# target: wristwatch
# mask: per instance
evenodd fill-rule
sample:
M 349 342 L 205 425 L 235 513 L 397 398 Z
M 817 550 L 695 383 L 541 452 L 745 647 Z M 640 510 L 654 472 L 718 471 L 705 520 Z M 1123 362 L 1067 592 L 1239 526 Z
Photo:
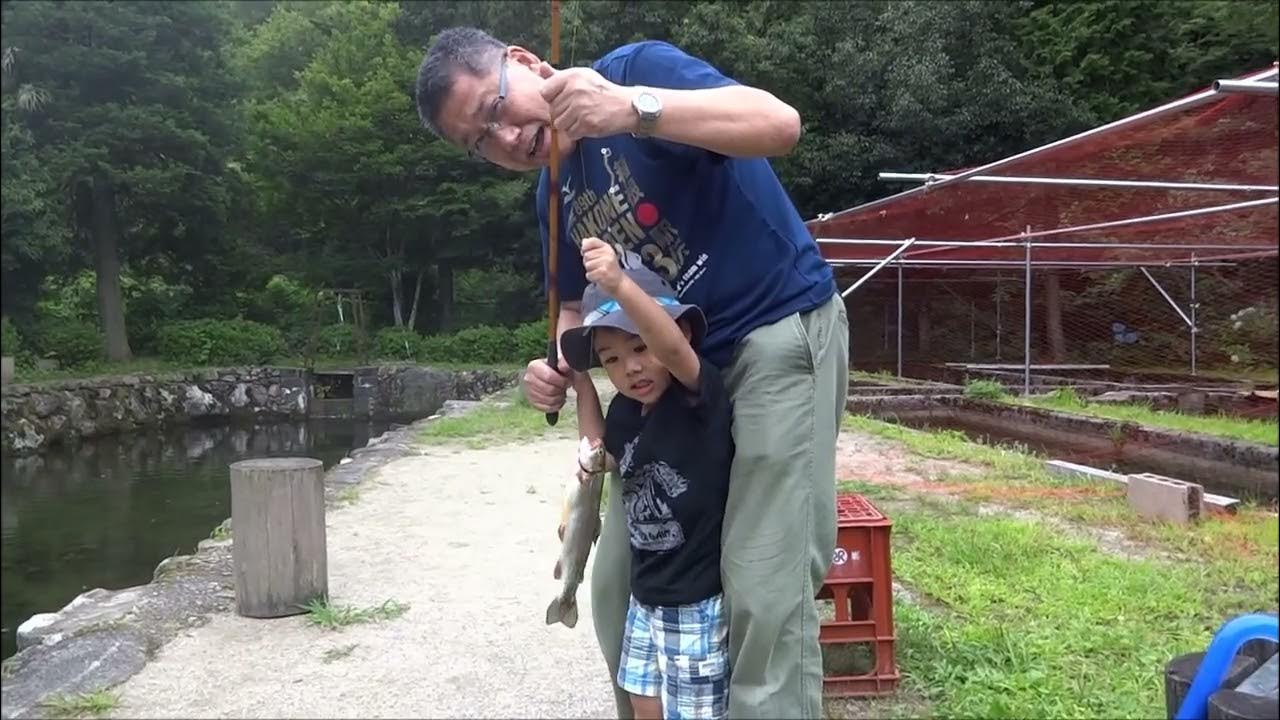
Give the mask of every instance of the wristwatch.
M 636 131 L 631 134 L 637 137 L 646 137 L 650 135 L 662 113 L 662 104 L 660 99 L 654 94 L 646 90 L 641 90 L 632 98 L 632 106 L 638 117 L 638 126 Z

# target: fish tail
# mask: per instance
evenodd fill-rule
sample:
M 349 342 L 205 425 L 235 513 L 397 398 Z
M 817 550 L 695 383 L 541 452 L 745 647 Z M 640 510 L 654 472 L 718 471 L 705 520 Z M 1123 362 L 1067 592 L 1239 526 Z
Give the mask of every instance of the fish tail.
M 570 628 L 575 627 L 578 620 L 578 610 L 575 598 L 563 598 L 557 597 L 551 601 L 547 609 L 546 618 L 546 624 L 550 625 L 560 622 Z

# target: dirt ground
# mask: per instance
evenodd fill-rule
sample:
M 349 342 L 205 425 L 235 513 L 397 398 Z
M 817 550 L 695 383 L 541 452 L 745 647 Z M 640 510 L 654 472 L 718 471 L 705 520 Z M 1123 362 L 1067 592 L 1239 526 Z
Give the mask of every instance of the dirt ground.
M 533 444 L 465 451 L 431 447 L 426 455 L 396 460 L 364 482 L 354 503 L 327 512 L 329 586 L 332 603 L 367 608 L 391 599 L 411 606 L 400 618 L 330 630 L 308 625 L 301 616 L 264 621 L 222 614 L 165 645 L 151 663 L 117 689 L 122 699 L 114 717 L 326 717 L 610 717 L 614 713 L 607 672 L 591 629 L 589 588 L 579 589 L 582 618 L 575 629 L 545 625 L 545 608 L 559 588 L 551 573 L 560 546 L 555 535 L 563 483 L 573 467 L 575 442 L 553 439 Z

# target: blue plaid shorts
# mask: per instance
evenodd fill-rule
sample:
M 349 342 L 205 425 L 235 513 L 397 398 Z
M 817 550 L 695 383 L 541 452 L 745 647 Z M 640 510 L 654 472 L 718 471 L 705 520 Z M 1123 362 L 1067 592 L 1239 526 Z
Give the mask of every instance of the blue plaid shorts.
M 719 720 L 727 717 L 728 684 L 727 623 L 723 607 L 723 596 L 719 594 L 694 604 L 666 607 L 646 606 L 631 597 L 617 681 L 621 688 L 634 695 L 660 697 L 665 720 L 693 718 Z

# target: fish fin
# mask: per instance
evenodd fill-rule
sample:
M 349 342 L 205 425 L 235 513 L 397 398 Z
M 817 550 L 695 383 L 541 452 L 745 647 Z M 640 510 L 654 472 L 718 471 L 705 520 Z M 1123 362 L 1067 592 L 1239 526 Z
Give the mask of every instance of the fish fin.
M 555 564 L 553 575 L 554 579 L 559 580 L 562 576 L 562 561 L 557 560 Z
M 570 628 L 575 627 L 578 620 L 578 612 L 576 600 L 572 598 L 562 601 L 562 598 L 557 597 L 551 601 L 547 609 L 546 616 L 546 624 L 550 625 L 560 622 Z

